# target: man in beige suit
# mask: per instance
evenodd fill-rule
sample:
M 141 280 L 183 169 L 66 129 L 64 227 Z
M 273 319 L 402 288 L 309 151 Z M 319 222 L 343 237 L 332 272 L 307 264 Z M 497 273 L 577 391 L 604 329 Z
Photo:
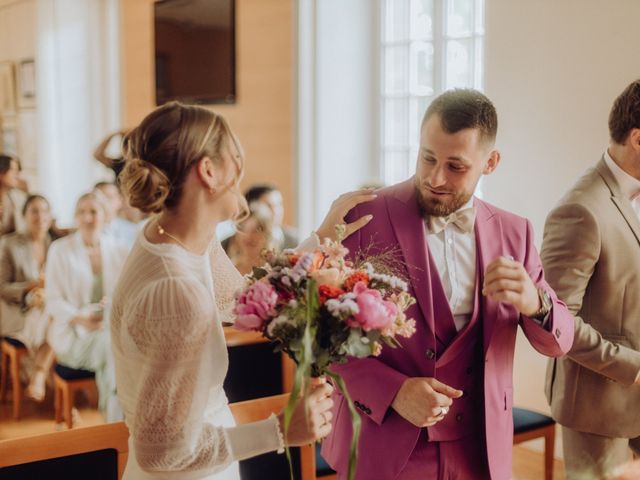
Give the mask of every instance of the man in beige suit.
M 573 347 L 567 357 L 551 360 L 548 368 L 546 391 L 553 417 L 562 425 L 564 455 L 568 479 L 588 479 L 603 478 L 630 458 L 629 448 L 640 455 L 640 387 L 637 383 L 640 368 L 640 80 L 636 80 L 615 100 L 609 119 L 611 141 L 601 160 L 579 180 L 549 215 L 546 222 L 541 257 L 548 282 L 576 317 L 576 333 Z

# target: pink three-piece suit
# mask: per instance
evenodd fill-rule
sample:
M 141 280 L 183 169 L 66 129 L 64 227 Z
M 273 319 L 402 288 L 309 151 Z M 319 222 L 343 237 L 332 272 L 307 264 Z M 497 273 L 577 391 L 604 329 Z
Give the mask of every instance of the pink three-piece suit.
M 475 199 L 476 218 L 475 225 L 477 260 L 474 310 L 470 323 L 458 333 L 437 269 L 429 251 L 424 224 L 417 202 L 413 178 L 404 182 L 381 190 L 374 201 L 360 205 L 350 213 L 349 222 L 366 214 L 374 214 L 373 221 L 343 242 L 353 255 L 368 248 L 370 252 L 399 249 L 410 283 L 410 291 L 418 302 L 407 311 L 407 316 L 416 320 L 417 331 L 411 339 L 401 339 L 402 348 L 384 348 L 380 357 L 352 360 L 335 368 L 343 377 L 362 418 L 357 475 L 358 480 L 426 479 L 443 477 L 443 462 L 457 462 L 455 479 L 511 479 L 513 425 L 512 412 L 513 384 L 513 360 L 517 328 L 521 324 L 528 341 L 544 356 L 562 356 L 572 345 L 574 330 L 573 318 L 545 281 L 531 226 L 527 220 Z M 553 308 L 544 328 L 534 320 L 521 315 L 513 306 L 489 300 L 481 294 L 484 270 L 500 255 L 509 256 L 522 263 L 536 284 L 546 289 L 553 299 Z M 454 402 L 445 418 L 434 426 L 421 429 L 411 424 L 392 409 L 391 404 L 404 381 L 411 377 L 432 377 L 465 393 Z M 323 442 L 322 455 L 341 477 L 346 475 L 351 435 L 351 424 L 346 403 L 340 393 L 335 393 L 333 432 Z M 481 457 L 481 463 L 458 461 L 453 453 L 447 459 L 448 445 L 463 445 L 456 455 Z M 406 474 L 415 471 L 416 461 L 425 463 L 420 474 Z M 438 448 L 439 455 L 431 455 L 429 448 Z

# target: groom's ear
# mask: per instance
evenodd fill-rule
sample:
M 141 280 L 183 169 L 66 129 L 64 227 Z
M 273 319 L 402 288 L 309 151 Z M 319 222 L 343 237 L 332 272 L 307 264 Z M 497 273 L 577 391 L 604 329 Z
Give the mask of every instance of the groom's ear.
M 501 156 L 499 150 L 492 150 L 482 172 L 485 176 L 493 173 L 497 167 L 500 162 Z

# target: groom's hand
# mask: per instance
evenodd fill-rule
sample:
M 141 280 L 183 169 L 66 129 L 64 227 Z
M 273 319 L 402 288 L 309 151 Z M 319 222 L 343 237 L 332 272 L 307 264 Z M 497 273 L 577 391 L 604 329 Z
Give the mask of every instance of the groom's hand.
M 463 392 L 440 382 L 433 377 L 416 377 L 405 380 L 392 403 L 392 408 L 402 417 L 419 428 L 431 426 L 443 419 L 454 399 L 461 397 Z
M 483 294 L 492 300 L 512 304 L 523 316 L 529 316 L 539 310 L 541 306 L 539 297 L 536 286 L 528 273 L 522 264 L 510 258 L 504 257 L 499 257 L 488 265 L 484 275 Z

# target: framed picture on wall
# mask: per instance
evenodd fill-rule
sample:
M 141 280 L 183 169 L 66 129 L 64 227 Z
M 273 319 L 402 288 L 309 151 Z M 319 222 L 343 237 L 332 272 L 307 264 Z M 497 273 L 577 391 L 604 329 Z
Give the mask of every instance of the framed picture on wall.
M 0 62 L 0 115 L 11 115 L 15 113 L 16 109 L 15 71 L 14 68 L 14 63 L 9 61 Z
M 27 109 L 36 107 L 36 87 L 35 64 L 34 59 L 26 59 L 18 62 L 16 75 L 17 81 L 17 105 L 19 109 Z

